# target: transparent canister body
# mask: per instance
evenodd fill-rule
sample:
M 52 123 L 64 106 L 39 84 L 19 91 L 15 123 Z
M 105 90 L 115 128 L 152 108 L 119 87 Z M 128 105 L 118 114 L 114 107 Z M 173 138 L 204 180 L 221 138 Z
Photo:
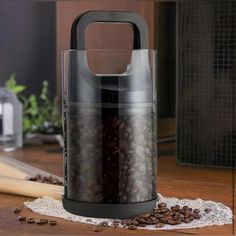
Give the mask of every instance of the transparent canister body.
M 118 203 L 135 203 L 149 201 L 156 198 L 157 163 L 156 138 L 156 116 L 156 89 L 155 85 L 156 67 L 156 54 L 154 50 L 142 49 L 138 50 L 72 50 L 64 51 L 62 55 L 63 73 L 64 138 L 65 184 L 65 198 L 79 202 L 120 204 Z
M 23 117 L 22 105 L 20 101 L 18 100 L 17 96 L 5 88 L 0 88 L 0 149 L 6 151 L 12 151 L 18 148 L 22 147 L 23 143 L 22 138 L 22 115 Z

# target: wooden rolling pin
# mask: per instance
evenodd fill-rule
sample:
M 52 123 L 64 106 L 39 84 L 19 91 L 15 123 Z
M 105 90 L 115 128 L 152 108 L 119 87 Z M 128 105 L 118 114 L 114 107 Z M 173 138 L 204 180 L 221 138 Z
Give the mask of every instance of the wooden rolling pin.
M 55 199 L 60 199 L 62 198 L 63 190 L 63 186 L 54 185 L 50 184 L 42 183 L 31 181 L 16 178 L 12 177 L 4 176 L 0 175 L 0 192 L 5 193 L 15 194 L 24 196 L 35 197 L 40 197 L 47 196 L 51 197 Z

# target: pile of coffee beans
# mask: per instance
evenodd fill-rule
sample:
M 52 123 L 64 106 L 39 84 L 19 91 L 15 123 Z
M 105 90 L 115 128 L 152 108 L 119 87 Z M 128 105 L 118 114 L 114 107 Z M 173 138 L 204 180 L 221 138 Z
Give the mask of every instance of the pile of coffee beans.
M 63 186 L 63 182 L 59 180 L 59 179 L 51 175 L 47 176 L 43 176 L 39 174 L 38 174 L 33 177 L 28 177 L 27 180 L 32 181 L 43 183 L 45 183 L 50 184 Z
M 152 108 L 146 108 L 141 112 L 128 113 L 119 109 L 106 108 L 96 110 L 87 108 L 79 112 L 79 108 L 71 106 L 67 108 L 65 120 L 67 118 L 66 137 L 66 171 L 65 169 L 67 198 L 84 202 L 109 203 L 126 203 L 141 202 L 151 200 L 156 197 L 156 152 L 155 129 L 155 120 L 152 112 Z
M 154 209 L 153 210 L 152 212 L 140 215 L 132 219 L 116 220 L 113 221 L 111 227 L 114 228 L 121 226 L 130 230 L 135 230 L 139 227 L 144 228 L 149 225 L 155 226 L 157 228 L 162 228 L 166 225 L 176 225 L 184 223 L 187 224 L 193 221 L 193 220 L 197 220 L 201 218 L 200 211 L 199 209 L 193 209 L 187 206 L 180 207 L 179 205 L 173 206 L 169 208 L 167 207 L 166 203 L 159 203 L 158 208 Z M 103 227 L 105 227 L 109 224 L 105 221 L 103 221 L 93 228 L 95 232 L 99 232 L 102 231 Z M 210 213 L 210 209 L 203 210 L 207 213 Z
M 26 222 L 28 224 L 47 225 L 46 224 L 53 226 L 58 224 L 57 223 L 55 220 L 45 219 L 46 218 L 42 219 L 41 218 L 39 219 L 31 217 L 28 217 L 20 215 L 20 216 L 17 217 L 17 220 L 22 222 Z M 16 207 L 12 209 L 13 213 L 16 214 L 21 213 L 21 208 L 17 207 Z
M 164 203 L 159 203 L 157 208 L 152 211 L 152 212 L 141 215 L 138 216 L 132 219 L 124 220 L 120 223 L 124 226 L 133 229 L 135 229 L 135 227 L 144 227 L 148 225 L 154 225 L 158 228 L 162 228 L 165 224 L 172 225 L 177 225 L 183 223 L 189 223 L 194 220 L 196 219 L 200 219 L 200 213 L 199 209 L 193 209 L 187 206 L 182 207 L 182 208 L 178 205 L 168 208 L 166 204 Z

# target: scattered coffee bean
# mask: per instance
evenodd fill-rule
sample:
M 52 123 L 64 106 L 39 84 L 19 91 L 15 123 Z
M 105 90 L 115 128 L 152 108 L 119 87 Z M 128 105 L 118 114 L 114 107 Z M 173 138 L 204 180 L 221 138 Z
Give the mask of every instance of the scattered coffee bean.
M 111 226 L 113 227 L 111 228 L 115 228 L 119 227 L 119 223 L 113 222 Z
M 147 226 L 148 225 L 140 223 L 139 222 L 138 227 L 142 227 L 143 228 Z
M 193 216 L 195 219 L 200 219 L 201 218 L 199 214 L 194 213 Z
M 33 177 L 30 177 L 26 178 L 30 181 L 33 181 L 43 183 L 58 185 L 63 186 L 63 182 L 58 179 L 55 177 L 51 175 L 47 176 L 43 176 L 39 174 L 37 174 L 37 175 Z
M 104 227 L 108 226 L 108 222 L 107 221 L 103 221 L 101 222 L 97 225 Z
M 194 209 L 193 213 L 194 211 L 194 213 L 199 214 L 200 212 L 200 210 L 198 209 Z
M 182 208 L 178 205 L 168 208 L 166 204 L 164 203 L 159 203 L 157 209 L 152 209 L 154 210 L 149 213 L 145 213 L 141 215 L 135 217 L 131 219 L 125 219 L 121 221 L 119 220 L 114 220 L 111 225 L 112 228 L 117 228 L 120 224 L 125 228 L 132 230 L 136 230 L 139 227 L 145 228 L 148 225 L 153 225 L 157 228 L 163 228 L 166 224 L 171 225 L 177 225 L 182 223 L 186 223 L 187 224 L 194 220 L 198 220 L 201 217 L 199 209 L 194 209 L 194 211 L 190 208 L 187 206 L 182 207 Z M 107 227 L 109 222 L 105 221 L 101 221 L 98 225 L 94 226 L 93 230 L 96 232 L 100 232 L 102 229 L 102 227 Z M 207 210 L 206 208 L 205 211 Z
M 113 223 L 118 223 L 118 224 L 122 222 L 119 220 L 114 220 Z
M 13 212 L 14 213 L 16 214 L 21 212 L 21 209 L 17 207 L 16 207 L 12 210 Z
M 48 223 L 48 220 L 46 219 L 37 219 L 35 223 L 39 225 L 43 225 Z
M 207 213 L 210 213 L 211 211 L 211 210 L 207 208 L 208 209 L 203 210 Z
M 26 219 L 26 217 L 24 216 L 19 216 L 16 218 L 20 221 L 25 221 Z
M 135 225 L 129 225 L 128 228 L 130 230 L 136 230 L 137 228 L 137 226 Z
M 124 228 L 125 227 L 134 226 L 141 227 L 145 227 L 148 225 L 154 225 L 158 228 L 162 228 L 166 224 L 173 225 L 177 225 L 183 223 L 189 223 L 193 220 L 196 219 L 200 219 L 201 215 L 200 214 L 200 210 L 195 208 L 193 212 L 192 209 L 187 206 L 185 206 L 181 208 L 180 205 L 172 206 L 169 209 L 165 203 L 159 203 L 157 209 L 153 209 L 153 211 L 152 212 L 143 214 L 133 218 L 134 219 L 126 219 L 121 222 Z
M 93 231 L 96 232 L 101 232 L 102 231 L 102 227 L 97 225 L 93 227 Z
M 57 222 L 53 220 L 48 220 L 48 225 L 52 225 L 51 226 L 57 225 Z
M 160 222 L 161 223 L 156 224 L 156 228 L 163 228 L 165 224 Z
M 166 203 L 162 203 L 164 202 L 158 204 L 159 209 L 160 208 L 163 208 L 167 206 Z
M 29 224 L 34 224 L 35 223 L 35 219 L 30 217 L 28 218 L 26 218 L 26 222 Z

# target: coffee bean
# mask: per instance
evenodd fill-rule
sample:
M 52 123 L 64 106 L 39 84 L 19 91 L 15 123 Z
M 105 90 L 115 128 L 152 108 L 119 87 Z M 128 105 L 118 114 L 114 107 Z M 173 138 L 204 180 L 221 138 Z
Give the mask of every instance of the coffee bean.
M 107 221 L 103 221 L 101 222 L 97 225 L 104 227 L 108 226 L 108 222 Z
M 198 209 L 194 209 L 193 213 L 194 211 L 194 213 L 199 214 L 200 212 L 200 210 Z
M 51 226 L 57 225 L 57 222 L 53 220 L 48 220 L 48 225 L 52 225 Z
M 38 173 L 35 177 L 36 181 L 37 180 L 41 179 L 41 175 L 39 174 Z
M 150 217 L 150 213 L 146 213 L 141 215 L 140 216 L 140 217 L 145 218 L 146 218 Z
M 179 210 L 180 209 L 180 205 L 176 205 L 175 208 Z
M 46 219 L 38 219 L 34 222 L 39 225 L 43 225 L 48 223 L 48 220 Z
M 167 218 L 161 218 L 160 221 L 162 223 L 167 224 L 169 219 Z
M 113 222 L 111 226 L 113 227 L 111 228 L 115 228 L 119 227 L 119 223 Z
M 163 208 L 167 206 L 166 203 L 162 203 L 164 202 L 158 204 L 159 209 L 160 208 Z
M 118 224 L 122 222 L 119 220 L 113 220 L 113 223 L 118 223 Z
M 172 211 L 176 211 L 177 210 L 174 205 L 173 207 L 172 205 L 171 210 Z
M 26 222 L 29 224 L 34 224 L 35 223 L 35 219 L 30 217 L 28 218 L 26 218 Z
M 93 227 L 93 231 L 96 232 L 101 232 L 102 231 L 102 227 L 97 225 Z
M 159 219 L 164 218 L 165 218 L 165 215 L 163 214 L 159 214 L 158 218 L 161 218 Z
M 199 214 L 194 213 L 193 216 L 195 219 L 200 219 L 201 218 Z
M 191 215 L 189 218 L 191 221 L 195 219 L 195 217 Z
M 17 207 L 16 207 L 12 210 L 13 212 L 14 213 L 16 214 L 21 212 L 21 209 Z
M 138 225 L 140 223 L 135 219 L 134 219 L 131 221 L 132 225 Z
M 161 213 L 166 213 L 168 210 L 168 208 L 164 207 L 165 208 L 161 208 Z
M 184 218 L 184 223 L 190 223 L 191 221 L 191 219 L 190 218 L 186 218 L 185 220 Z
M 126 226 L 128 222 L 128 221 L 129 220 L 125 219 L 121 221 L 121 224 L 124 226 Z
M 184 218 L 189 218 L 191 216 L 191 212 L 185 212 L 184 214 Z
M 176 223 L 176 221 L 172 219 L 169 219 L 167 223 L 171 225 L 175 225 Z
M 171 215 L 171 211 L 169 210 L 165 212 L 164 215 L 166 216 L 170 216 Z
M 139 222 L 138 227 L 146 227 L 148 225 L 141 223 L 140 224 Z
M 26 217 L 24 216 L 19 216 L 16 218 L 20 221 L 25 221 L 26 219 Z
M 207 208 L 208 209 L 203 210 L 207 213 L 210 213 L 211 211 L 211 210 Z
M 155 213 L 161 213 L 161 210 L 159 209 L 155 209 Z
M 177 219 L 175 223 L 177 224 L 181 224 L 182 222 L 182 220 L 181 219 Z
M 128 228 L 130 230 L 136 230 L 137 228 L 137 226 L 135 225 L 129 225 Z
M 27 180 L 31 181 L 35 181 L 41 183 L 45 183 L 57 185 L 63 185 L 63 184 L 60 180 L 55 177 L 54 177 L 51 175 L 47 176 L 43 176 L 39 174 L 35 175 L 37 176 L 31 177 L 27 177 Z
M 146 223 L 146 222 L 145 218 L 140 218 L 142 217 L 138 218 L 139 223 Z
M 155 225 L 157 229 L 158 228 L 162 228 L 166 225 L 163 223 L 159 223 Z

